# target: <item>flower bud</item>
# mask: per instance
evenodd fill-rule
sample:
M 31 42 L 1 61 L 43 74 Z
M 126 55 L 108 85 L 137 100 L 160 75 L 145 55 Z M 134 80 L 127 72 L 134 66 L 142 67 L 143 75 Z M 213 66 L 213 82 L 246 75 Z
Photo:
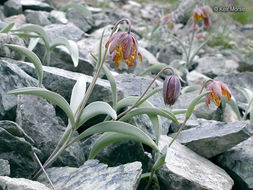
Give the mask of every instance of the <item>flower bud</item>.
M 167 106 L 169 104 L 171 106 L 173 105 L 179 96 L 180 94 L 181 88 L 181 84 L 179 78 L 174 75 L 170 75 L 172 76 L 168 76 L 164 82 L 163 87 L 163 94 L 164 102 Z

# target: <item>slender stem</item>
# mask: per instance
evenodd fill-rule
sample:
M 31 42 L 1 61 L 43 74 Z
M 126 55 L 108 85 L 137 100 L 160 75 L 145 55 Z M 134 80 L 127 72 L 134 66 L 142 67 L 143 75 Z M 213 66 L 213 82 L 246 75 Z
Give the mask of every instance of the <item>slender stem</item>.
M 44 173 L 53 190 L 55 190 L 54 186 L 48 175 L 42 165 L 38 157 L 34 151 L 33 155 L 34 153 L 34 156 L 40 167 Z
M 248 105 L 246 109 L 243 117 L 242 120 L 246 120 L 246 117 L 250 107 L 251 107 L 251 105 L 253 102 L 253 98 L 251 98 L 251 100 Z
M 210 79 L 208 80 L 204 82 L 203 81 L 202 87 L 199 93 L 200 94 L 201 94 L 208 83 L 213 81 L 213 79 Z
M 117 120 L 127 113 L 133 109 L 138 105 L 141 100 L 145 95 L 148 91 L 157 78 L 166 70 L 170 69 L 174 75 L 174 71 L 172 67 L 168 66 L 166 67 L 165 67 L 156 75 L 147 88 L 144 92 L 139 98 L 134 105 L 125 111 L 119 114 L 117 118 Z
M 155 171 L 156 170 L 152 169 L 151 174 L 150 174 L 148 182 L 144 190 L 148 190 L 149 187 L 152 181 L 153 176 Z
M 186 117 L 183 123 L 177 133 L 168 146 L 169 148 L 171 146 L 181 132 L 184 127 L 186 123 L 189 118 L 187 117 Z
M 190 62 L 189 64 L 191 52 L 194 36 L 195 34 L 195 27 L 196 23 L 194 21 L 194 24 L 191 38 L 189 46 L 189 48 L 187 56 L 186 64 L 189 69 L 190 66 Z

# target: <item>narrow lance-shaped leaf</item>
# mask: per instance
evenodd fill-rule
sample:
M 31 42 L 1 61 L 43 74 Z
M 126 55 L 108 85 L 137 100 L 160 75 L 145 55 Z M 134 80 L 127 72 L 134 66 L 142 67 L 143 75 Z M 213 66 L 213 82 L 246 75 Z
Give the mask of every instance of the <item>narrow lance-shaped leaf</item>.
M 89 128 L 83 132 L 69 143 L 69 146 L 74 143 L 86 137 L 97 133 L 110 132 L 115 132 L 131 136 L 135 137 L 141 141 L 144 141 L 149 143 L 149 146 L 153 148 L 154 150 L 159 151 L 158 147 L 157 146 L 151 138 L 141 130 L 134 126 L 130 124 L 118 121 L 106 121 L 95 125 Z
M 81 126 L 83 124 L 88 120 L 97 115 L 104 114 L 106 114 L 110 116 L 115 120 L 117 119 L 117 115 L 115 111 L 108 103 L 100 101 L 96 101 L 98 102 L 93 102 L 86 106 L 82 112 L 81 116 L 78 123 L 77 128 Z
M 15 30 L 13 31 L 16 32 L 21 32 L 19 31 L 26 32 L 33 32 L 39 35 L 43 40 L 45 44 L 46 48 L 46 49 L 50 49 L 50 42 L 48 36 L 43 28 L 40 26 L 32 24 L 26 24 Z
M 70 102 L 70 107 L 74 115 L 75 115 L 85 95 L 86 89 L 86 83 L 87 81 L 85 76 L 83 74 L 77 81 L 74 86 L 72 90 L 72 92 Z
M 150 146 L 150 142 L 149 139 L 141 138 L 143 139 L 137 138 L 135 137 L 137 136 L 132 136 L 120 133 L 114 132 L 107 132 L 103 134 L 102 134 L 95 142 L 93 145 L 91 150 L 89 154 L 89 158 L 87 159 L 94 159 L 97 154 L 105 147 L 115 142 L 120 141 L 129 140 L 133 140 L 139 142 L 140 142 L 149 146 Z
M 69 40 L 63 37 L 58 37 L 60 38 L 56 38 L 52 43 L 50 47 L 51 52 L 55 47 L 62 45 L 65 46 L 68 50 L 69 52 L 75 67 L 79 66 L 78 65 L 79 57 L 79 50 L 77 45 L 75 41 Z
M 232 96 L 230 101 L 228 103 L 227 97 L 226 99 L 223 95 L 222 100 L 223 101 L 228 104 L 229 104 L 232 109 L 236 114 L 239 121 L 241 119 L 241 115 L 235 99 L 233 96 Z
M 240 87 L 236 88 L 246 97 L 247 101 L 247 103 L 249 103 L 253 97 L 253 92 L 250 90 L 246 88 Z
M 25 87 L 27 88 L 22 88 L 14 90 L 8 92 L 8 94 L 23 94 L 36 96 L 44 98 L 52 102 L 61 108 L 66 114 L 70 120 L 73 127 L 74 125 L 74 117 L 71 109 L 67 101 L 60 95 L 56 93 L 42 88 L 32 87 Z
M 209 40 L 210 37 L 200 45 L 191 56 L 189 62 L 190 64 L 194 58 L 198 53 L 204 46 Z
M 160 119 L 161 118 L 157 115 L 153 114 L 148 114 L 148 116 L 150 119 L 155 130 L 156 139 L 156 143 L 158 144 L 160 137 L 162 133 L 162 127 Z
M 31 51 L 36 47 L 40 39 L 41 38 L 31 38 L 28 46 L 28 49 Z
M 189 106 L 188 106 L 186 114 L 186 117 L 189 118 L 192 114 L 194 110 L 196 105 L 201 101 L 202 97 L 206 96 L 208 94 L 212 92 L 210 91 L 203 93 L 198 96 L 195 98 L 193 100 Z
M 9 23 L 11 24 L 6 24 L 6 26 L 5 26 L 1 29 L 0 33 L 7 33 L 14 27 L 15 23 Z
M 108 68 L 104 65 L 103 65 L 102 69 L 110 83 L 112 91 L 113 103 L 113 107 L 116 108 L 117 102 L 117 88 L 115 79 Z
M 105 30 L 103 30 L 100 40 L 98 52 L 99 52 L 98 55 L 97 63 L 96 68 L 97 69 L 98 69 L 102 62 L 103 47 L 103 42 L 104 34 Z
M 34 53 L 25 47 L 17 45 L 11 44 L 6 44 L 4 45 L 20 53 L 29 59 L 32 64 L 34 65 L 37 72 L 38 78 L 38 82 L 39 82 L 38 86 L 41 87 L 42 83 L 43 75 L 43 71 L 42 64 L 40 60 L 35 53 Z
M 134 109 L 131 111 L 127 113 L 127 114 L 120 118 L 120 121 L 126 121 L 133 117 L 137 115 L 148 114 L 153 114 L 162 116 L 167 118 L 173 121 L 178 124 L 179 124 L 179 123 L 176 118 L 174 114 L 166 110 L 161 109 L 159 108 L 155 108 L 147 107 L 145 108 L 138 108 Z
M 119 111 L 119 110 L 128 106 L 131 106 L 135 104 L 138 99 L 138 97 L 128 96 L 130 97 L 127 97 L 121 100 L 117 103 L 117 109 L 115 110 Z M 153 107 L 151 103 L 147 100 L 141 104 L 140 104 L 136 107 Z

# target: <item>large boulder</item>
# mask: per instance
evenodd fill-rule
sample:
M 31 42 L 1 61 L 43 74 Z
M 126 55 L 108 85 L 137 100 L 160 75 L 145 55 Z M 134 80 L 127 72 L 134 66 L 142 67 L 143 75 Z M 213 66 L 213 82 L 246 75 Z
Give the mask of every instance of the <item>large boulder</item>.
M 27 74 L 15 64 L 12 64 L 8 61 L 1 59 L 0 60 L 0 120 L 6 119 L 10 120 L 15 121 L 16 113 L 17 100 L 17 96 L 13 95 L 8 95 L 7 92 L 14 89 L 31 86 L 37 86 L 37 81 L 33 78 L 31 77 Z
M 216 121 L 199 120 L 199 126 L 191 129 L 183 130 L 178 136 L 177 141 L 183 144 L 200 155 L 205 157 L 210 158 L 222 153 L 232 147 L 249 138 L 253 133 L 253 125 L 251 125 L 246 122 L 240 122 L 240 121 L 229 123 L 220 122 Z M 173 137 L 175 136 L 175 132 L 169 136 Z
M 42 184 L 36 181 L 34 181 L 22 178 L 12 178 L 5 176 L 6 177 L 0 176 L 0 189 L 9 190 L 49 190 L 51 189 Z
M 25 95 L 19 95 L 17 103 L 17 114 L 16 121 L 30 137 L 31 137 L 35 140 L 34 146 L 41 150 L 43 157 L 40 157 L 40 160 L 44 161 L 48 158 L 55 148 L 57 146 L 58 142 L 63 134 L 65 129 L 64 122 L 56 116 L 55 110 L 53 106 L 44 99 L 37 97 Z M 83 152 L 81 146 L 79 142 L 77 142 L 63 152 L 63 153 L 54 164 L 62 166 L 80 166 L 84 161 L 84 157 Z
M 160 181 L 161 189 L 186 190 L 231 190 L 233 185 L 233 181 L 229 175 L 225 171 L 214 164 L 208 160 L 200 156 L 186 147 L 175 141 L 169 149 L 168 147 L 165 163 L 157 172 L 158 177 Z M 159 148 L 161 151 L 163 147 L 168 145 L 172 139 L 172 138 L 165 136 L 161 136 L 159 144 Z
M 15 177 L 27 177 L 31 175 L 35 170 L 38 166 L 34 159 L 33 153 L 34 151 L 38 154 L 41 155 L 40 151 L 35 148 L 32 146 L 33 142 L 33 141 L 22 129 L 22 128 L 15 123 L 10 121 L 0 121 L 0 159 L 8 160 L 8 161 L 10 165 L 10 169 L 11 171 L 10 176 Z
M 221 167 L 225 169 L 235 181 L 235 189 L 253 189 L 253 180 L 252 176 L 253 170 L 253 152 L 252 148 L 253 144 L 253 137 L 250 138 L 242 142 L 236 146 L 228 150 L 220 155 L 216 158 L 216 163 Z

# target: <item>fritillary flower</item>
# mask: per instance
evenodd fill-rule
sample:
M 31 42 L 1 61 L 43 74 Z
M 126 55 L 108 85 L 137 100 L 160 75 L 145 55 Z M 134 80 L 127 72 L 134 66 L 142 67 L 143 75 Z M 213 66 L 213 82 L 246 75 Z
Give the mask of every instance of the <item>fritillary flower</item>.
M 212 83 L 207 86 L 207 91 L 212 91 L 206 97 L 206 103 L 207 107 L 209 106 L 211 99 L 212 99 L 216 106 L 220 106 L 221 100 L 222 95 L 226 97 L 229 102 L 231 99 L 231 93 L 227 85 L 220 81 L 213 81 Z
M 175 103 L 180 94 L 181 90 L 181 84 L 179 78 L 174 75 L 169 75 L 165 80 L 163 84 L 163 96 L 164 102 L 167 106 L 169 104 L 171 106 Z
M 113 58 L 113 60 L 115 63 L 116 67 L 119 67 L 121 61 L 123 60 L 129 67 L 133 66 L 136 60 L 137 55 L 142 62 L 142 56 L 140 52 L 138 50 L 138 45 L 137 41 L 134 36 L 131 32 L 118 32 L 114 34 L 113 34 L 108 41 L 105 46 L 107 49 L 110 44 L 110 46 L 109 51 Z

